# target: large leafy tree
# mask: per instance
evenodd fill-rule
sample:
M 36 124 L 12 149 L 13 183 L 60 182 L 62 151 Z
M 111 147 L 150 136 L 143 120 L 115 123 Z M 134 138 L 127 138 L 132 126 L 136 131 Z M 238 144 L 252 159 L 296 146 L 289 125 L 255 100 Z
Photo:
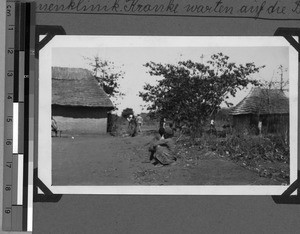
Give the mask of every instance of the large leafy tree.
M 156 76 L 160 77 L 156 85 L 144 84 L 144 91 L 139 93 L 143 100 L 149 103 L 148 110 L 155 113 L 157 116 L 172 119 L 178 124 L 184 124 L 190 128 L 194 133 L 201 133 L 202 127 L 206 120 L 210 117 L 220 108 L 220 103 L 225 102 L 228 106 L 233 105 L 227 101 L 230 95 L 235 96 L 237 91 L 246 87 L 248 84 L 259 85 L 259 82 L 251 77 L 252 74 L 259 72 L 262 67 L 258 67 L 253 63 L 248 63 L 244 65 L 239 65 L 229 62 L 229 57 L 221 53 L 213 54 L 205 66 L 203 63 L 195 62 L 189 60 L 185 61 L 181 61 L 176 64 L 164 64 L 152 62 L 147 63 L 143 66 L 148 67 L 150 76 Z

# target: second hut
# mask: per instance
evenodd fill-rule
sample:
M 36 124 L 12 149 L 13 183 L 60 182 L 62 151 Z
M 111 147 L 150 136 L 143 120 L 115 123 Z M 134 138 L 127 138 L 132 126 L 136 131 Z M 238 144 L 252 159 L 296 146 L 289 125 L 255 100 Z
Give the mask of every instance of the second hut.
M 264 89 L 259 87 L 255 87 L 250 90 L 248 95 L 240 102 L 236 106 L 231 109 L 230 114 L 232 117 L 232 121 L 233 129 L 237 132 L 248 134 L 258 134 L 262 133 L 267 134 L 283 134 L 287 136 L 289 131 L 289 99 L 282 90 L 278 89 Z

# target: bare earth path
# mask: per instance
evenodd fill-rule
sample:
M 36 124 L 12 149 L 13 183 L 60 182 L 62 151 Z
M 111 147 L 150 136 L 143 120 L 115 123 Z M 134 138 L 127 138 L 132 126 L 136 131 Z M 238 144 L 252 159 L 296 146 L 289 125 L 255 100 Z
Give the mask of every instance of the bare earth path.
M 158 168 L 149 163 L 143 163 L 148 154 L 146 145 L 152 138 L 152 136 L 143 135 L 139 135 L 135 137 L 113 137 L 109 135 L 103 135 L 101 136 L 77 136 L 73 139 L 70 137 L 52 138 L 52 179 L 54 185 L 271 185 L 280 184 L 279 182 L 266 178 L 260 177 L 257 173 L 250 171 L 227 160 L 223 159 L 211 152 L 201 155 L 201 153 L 192 159 L 180 151 L 177 165 Z

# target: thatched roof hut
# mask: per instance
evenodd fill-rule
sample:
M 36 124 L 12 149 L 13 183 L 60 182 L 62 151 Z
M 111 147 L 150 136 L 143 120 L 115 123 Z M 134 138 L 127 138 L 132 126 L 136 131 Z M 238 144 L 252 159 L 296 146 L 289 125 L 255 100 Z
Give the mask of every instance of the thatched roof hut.
M 112 102 L 93 76 L 91 72 L 85 69 L 77 68 L 52 67 L 52 115 L 56 120 L 60 128 L 65 132 L 88 133 L 105 133 L 107 130 L 107 120 L 108 114 L 114 107 Z
M 286 96 L 282 90 L 276 89 L 265 89 L 258 87 L 254 87 L 244 99 L 231 109 L 230 114 L 232 115 L 255 114 L 259 114 L 263 115 L 268 114 L 289 114 L 289 100 Z
M 264 89 L 259 87 L 255 87 L 250 90 L 248 95 L 240 102 L 234 107 L 230 110 L 230 114 L 233 118 L 233 127 L 239 131 L 253 132 L 258 133 L 258 123 L 262 121 L 263 132 L 268 133 L 283 132 L 287 132 L 289 127 L 289 100 L 282 90 L 276 89 Z
M 68 106 L 75 106 L 98 107 L 104 107 L 113 109 L 113 105 L 107 94 L 103 90 L 98 84 L 98 83 L 89 70 L 78 68 L 74 68 L 52 67 L 52 104 Z

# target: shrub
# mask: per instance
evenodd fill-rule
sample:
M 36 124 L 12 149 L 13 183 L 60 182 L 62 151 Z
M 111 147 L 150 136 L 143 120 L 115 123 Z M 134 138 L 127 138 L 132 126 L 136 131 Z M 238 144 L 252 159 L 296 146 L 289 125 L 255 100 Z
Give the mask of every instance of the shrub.
M 206 150 L 213 151 L 224 158 L 227 158 L 246 168 L 257 172 L 260 176 L 265 177 L 273 178 L 284 183 L 288 183 L 289 179 L 289 164 L 290 158 L 289 145 L 285 143 L 282 137 L 277 135 L 256 136 L 254 135 L 237 135 L 239 134 L 228 135 L 224 138 L 220 138 L 215 135 L 205 134 L 203 137 L 194 139 L 193 141 L 189 140 L 182 141 L 185 147 L 189 147 L 191 145 L 197 146 L 199 150 Z
M 287 163 L 289 162 L 289 148 L 282 139 L 278 136 L 271 135 L 262 137 L 263 136 L 255 136 L 235 135 L 231 135 L 224 139 L 215 142 L 218 153 L 222 155 L 228 155 L 230 158 L 235 159 L 242 157 L 246 159 L 261 159 L 273 162 L 276 161 Z

